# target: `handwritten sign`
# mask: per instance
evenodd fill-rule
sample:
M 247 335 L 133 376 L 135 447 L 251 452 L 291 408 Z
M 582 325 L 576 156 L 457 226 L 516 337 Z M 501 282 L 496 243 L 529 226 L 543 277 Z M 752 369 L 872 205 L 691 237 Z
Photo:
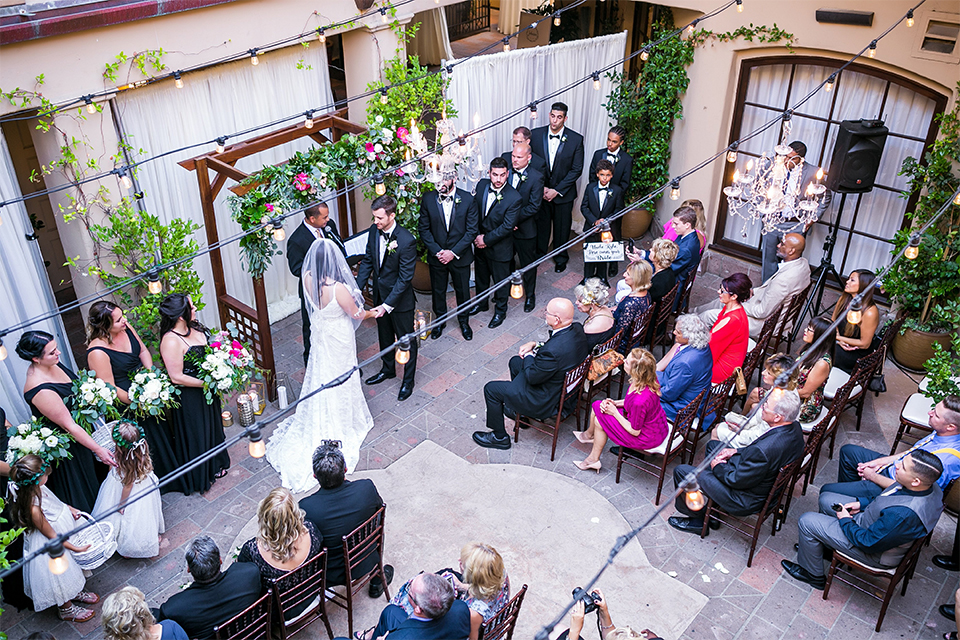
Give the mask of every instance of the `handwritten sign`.
M 620 242 L 602 243 L 604 242 L 596 242 L 592 243 L 584 243 L 584 262 L 603 262 L 624 261 L 624 244 Z

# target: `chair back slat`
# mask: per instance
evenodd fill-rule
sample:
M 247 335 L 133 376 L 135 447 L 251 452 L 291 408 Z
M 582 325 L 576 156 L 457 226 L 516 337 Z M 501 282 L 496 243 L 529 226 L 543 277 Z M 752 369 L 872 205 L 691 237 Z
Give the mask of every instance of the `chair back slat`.
M 611 337 L 603 342 L 596 345 L 593 349 L 591 355 L 598 356 L 603 354 L 611 349 L 615 349 L 622 342 L 625 329 L 622 328 Z
M 214 628 L 216 640 L 270 640 L 272 603 L 272 593 L 268 591 L 249 607 L 225 623 Z
M 783 304 L 781 304 L 763 323 L 754 348 L 746 356 L 742 369 L 745 380 L 749 381 L 759 365 L 765 354 L 768 346 L 783 310 Z
M 324 592 L 325 586 L 327 553 L 325 549 L 306 561 L 299 567 L 288 572 L 272 581 L 279 609 L 283 619 L 287 618 L 287 612 L 312 601 Z
M 715 419 L 720 418 L 722 413 L 726 406 L 730 401 L 730 391 L 736 381 L 736 371 L 725 380 L 710 387 L 708 398 L 704 405 L 702 413 L 702 420 L 706 420 L 709 415 L 713 414 Z M 701 425 L 704 431 L 713 425 Z
M 511 640 L 522 603 L 528 587 L 525 583 L 511 600 L 491 618 L 481 624 L 477 640 Z
M 658 305 L 651 305 L 635 319 L 632 325 L 630 339 L 627 350 L 629 351 L 642 345 L 647 335 L 651 322 Z
M 561 400 L 561 408 L 566 397 L 577 392 L 581 386 L 591 363 L 592 359 L 592 355 L 588 355 L 583 361 L 574 368 L 570 370 L 565 374 L 565 378 L 563 392 Z
M 684 461 L 689 453 L 691 463 L 696 451 L 699 429 L 693 429 L 694 422 L 700 414 L 700 409 L 710 393 L 710 388 L 708 387 L 678 412 L 674 421 L 674 427 L 671 431 L 665 456 L 669 458 L 675 437 L 681 436 L 683 440 L 682 444 L 677 451 L 682 452 Z
M 386 505 L 384 504 L 367 520 L 348 534 L 342 537 L 344 563 L 349 584 L 363 576 L 354 575 L 359 567 L 368 557 L 372 553 L 377 552 L 382 559 L 383 552 L 385 512 Z
M 682 294 L 681 295 L 680 303 L 678 309 L 678 314 L 684 314 L 688 312 L 689 308 L 689 302 L 697 275 L 697 269 L 695 266 L 690 272 Z

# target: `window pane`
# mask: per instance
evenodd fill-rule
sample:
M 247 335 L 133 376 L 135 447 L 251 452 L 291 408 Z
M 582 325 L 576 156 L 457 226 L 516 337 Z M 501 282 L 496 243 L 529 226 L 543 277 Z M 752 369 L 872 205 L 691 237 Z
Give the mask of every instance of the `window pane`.
M 900 133 L 922 138 L 926 137 L 935 108 L 934 101 L 907 88 L 892 84 L 890 90 L 884 110 L 883 118 L 887 127 L 893 132 Z
M 846 120 L 875 119 L 879 117 L 879 112 L 887 82 L 882 79 L 848 70 L 843 72 L 842 81 L 837 84 L 837 98 L 832 119 L 839 121 Z
M 827 133 L 827 123 L 800 116 L 794 115 L 791 122 L 792 126 L 790 135 L 787 143 L 796 140 L 802 141 L 807 147 L 807 153 L 804 159 L 806 164 L 813 164 L 817 166 L 822 166 L 822 162 L 819 156 L 824 138 Z
M 751 68 L 750 79 L 745 101 L 770 106 L 778 110 L 784 110 L 792 65 L 764 65 Z
M 798 65 L 794 78 L 794 83 L 790 99 L 790 104 L 795 105 L 835 71 L 835 69 L 820 66 L 804 65 Z M 811 114 L 823 117 L 827 117 L 833 98 L 833 91 L 829 92 L 824 89 L 820 90 L 806 102 L 797 109 L 797 113 Z M 838 78 L 838 85 L 846 79 Z
M 741 143 L 739 147 L 740 151 L 754 154 L 758 156 L 766 151 L 771 151 L 779 143 L 781 127 L 779 121 L 756 136 Z M 742 138 L 778 116 L 781 112 L 764 108 L 749 106 L 745 106 L 740 137 Z M 746 159 L 737 162 L 739 167 L 745 167 Z

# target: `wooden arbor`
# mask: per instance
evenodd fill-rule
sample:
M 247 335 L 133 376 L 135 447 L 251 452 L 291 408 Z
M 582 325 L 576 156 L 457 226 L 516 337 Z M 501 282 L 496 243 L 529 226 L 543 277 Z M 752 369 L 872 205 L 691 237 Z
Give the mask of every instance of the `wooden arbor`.
M 213 201 L 229 179 L 239 183 L 249 178 L 248 174 L 235 167 L 237 160 L 306 136 L 321 144 L 336 142 L 346 133 L 357 134 L 364 132 L 366 128 L 345 119 L 346 109 L 314 117 L 312 128 L 306 128 L 303 122 L 230 145 L 221 152 L 212 151 L 180 162 L 180 166 L 190 171 L 196 171 L 208 246 L 217 246 L 219 236 Z M 255 307 L 251 307 L 228 293 L 226 289 L 221 251 L 216 247 L 209 253 L 221 326 L 233 321 L 243 340 L 250 344 L 257 364 L 268 373 L 270 396 L 274 400 L 275 363 L 263 278 L 253 278 L 254 300 Z M 338 197 L 339 228 L 345 232 L 356 227 L 355 209 L 348 211 L 346 194 L 341 193 Z M 257 186 L 236 184 L 229 189 L 237 194 L 243 195 Z M 321 132 L 331 130 L 332 140 Z M 342 190 L 346 183 L 336 184 L 337 190 Z M 216 174 L 211 182 L 211 171 Z

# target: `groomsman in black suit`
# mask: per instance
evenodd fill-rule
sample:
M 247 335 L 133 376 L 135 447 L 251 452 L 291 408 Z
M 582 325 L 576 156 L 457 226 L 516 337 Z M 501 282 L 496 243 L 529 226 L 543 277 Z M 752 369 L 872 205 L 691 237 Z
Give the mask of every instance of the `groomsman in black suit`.
M 521 267 L 525 267 L 536 260 L 536 216 L 541 206 L 543 193 L 544 175 L 531 165 L 532 153 L 527 143 L 515 144 L 511 157 L 512 168 L 507 182 L 518 191 L 522 201 L 513 236 L 516 254 Z M 523 273 L 523 283 L 526 297 L 524 311 L 532 312 L 536 305 L 536 289 L 537 269 L 531 269 Z
M 614 166 L 609 160 L 603 159 L 597 163 L 596 172 L 598 180 L 590 183 L 582 200 L 581 207 L 581 212 L 584 218 L 584 230 L 594 228 L 598 222 L 605 220 L 622 208 L 622 192 L 619 187 L 613 184 Z M 588 262 L 584 261 L 584 280 L 593 277 L 597 277 L 601 279 L 605 286 L 610 286 L 607 277 L 608 262 Z M 601 237 L 599 232 L 586 237 L 585 242 L 601 242 Z
M 396 339 L 414 332 L 414 310 L 416 302 L 412 284 L 417 254 L 416 241 L 413 235 L 396 222 L 396 200 L 386 195 L 375 199 L 371 204 L 375 224 L 369 228 L 366 252 L 358 266 L 357 286 L 362 290 L 372 276 L 373 282 L 372 291 L 377 321 L 380 350 L 390 347 Z M 412 338 L 410 346 L 410 359 L 404 366 L 403 379 L 397 399 L 402 401 L 410 397 L 413 391 L 417 358 L 417 340 Z M 393 350 L 382 356 L 382 368 L 380 372 L 364 381 L 373 385 L 396 377 L 395 356 Z
M 619 188 L 625 201 L 632 177 L 633 159 L 622 146 L 625 141 L 626 131 L 622 126 L 613 126 L 609 130 L 605 149 L 595 151 L 589 168 L 589 179 L 591 183 L 597 182 L 597 163 L 601 160 L 605 159 L 613 163 L 614 169 L 612 181 L 613 185 Z M 618 218 L 610 224 L 616 241 L 622 240 L 622 218 Z M 618 273 L 618 263 L 612 261 L 609 265 L 609 275 L 615 277 Z M 620 208 L 624 207 L 621 202 Z
M 473 261 L 472 244 L 478 233 L 478 210 L 476 202 L 471 194 L 454 186 L 455 178 L 455 174 L 449 176 L 445 175 L 436 192 L 425 193 L 421 200 L 418 227 L 420 237 L 427 249 L 427 263 L 430 271 L 433 311 L 437 319 L 447 313 L 446 295 L 448 276 L 452 282 L 458 306 L 462 306 L 470 297 L 470 265 Z M 469 323 L 469 311 L 458 313 L 459 328 L 465 340 L 471 340 L 473 336 Z M 431 332 L 431 340 L 441 337 L 445 324 L 439 324 Z
M 291 235 L 287 243 L 287 257 L 289 270 L 295 278 L 301 279 L 303 261 L 307 252 L 314 241 L 319 238 L 326 238 L 335 242 L 346 258 L 346 251 L 337 229 L 335 222 L 331 219 L 328 206 L 324 203 L 319 203 L 305 210 L 303 221 Z M 298 291 L 301 303 L 302 331 L 304 350 L 304 363 L 306 364 L 309 354 L 311 329 L 308 309 L 306 305 L 301 281 L 298 287 Z
M 509 264 L 513 255 L 513 233 L 522 203 L 519 193 L 508 184 L 508 164 L 499 156 L 490 162 L 489 179 L 483 179 L 477 184 L 476 202 L 480 214 L 479 234 L 474 241 L 476 249 L 475 278 L 476 292 L 478 296 L 488 289 L 492 278 L 493 282 L 499 282 L 510 276 Z M 508 286 L 504 285 L 494 292 L 495 311 L 489 327 L 494 328 L 500 326 L 506 318 L 508 301 Z M 487 310 L 489 306 L 482 303 L 470 311 L 471 315 Z
M 519 145 L 524 144 L 529 146 L 531 143 L 531 130 L 524 125 L 513 130 L 512 139 L 512 146 L 514 149 Z M 529 166 L 536 170 L 541 174 L 546 176 L 547 172 L 546 162 L 543 157 L 533 154 L 531 150 L 531 158 L 529 162 Z M 508 151 L 501 154 L 501 156 L 510 166 L 512 159 L 512 152 Z
M 568 109 L 566 104 L 558 102 L 551 106 L 549 126 L 532 130 L 531 145 L 533 153 L 546 159 L 548 168 L 542 206 L 537 223 L 538 230 L 537 247 L 538 255 L 544 255 L 548 249 L 551 226 L 553 231 L 553 248 L 560 247 L 569 240 L 572 222 L 572 208 L 577 195 L 577 183 L 583 170 L 584 158 L 583 136 L 565 127 Z M 563 251 L 555 256 L 555 271 L 559 273 L 564 271 L 569 260 L 568 251 Z

